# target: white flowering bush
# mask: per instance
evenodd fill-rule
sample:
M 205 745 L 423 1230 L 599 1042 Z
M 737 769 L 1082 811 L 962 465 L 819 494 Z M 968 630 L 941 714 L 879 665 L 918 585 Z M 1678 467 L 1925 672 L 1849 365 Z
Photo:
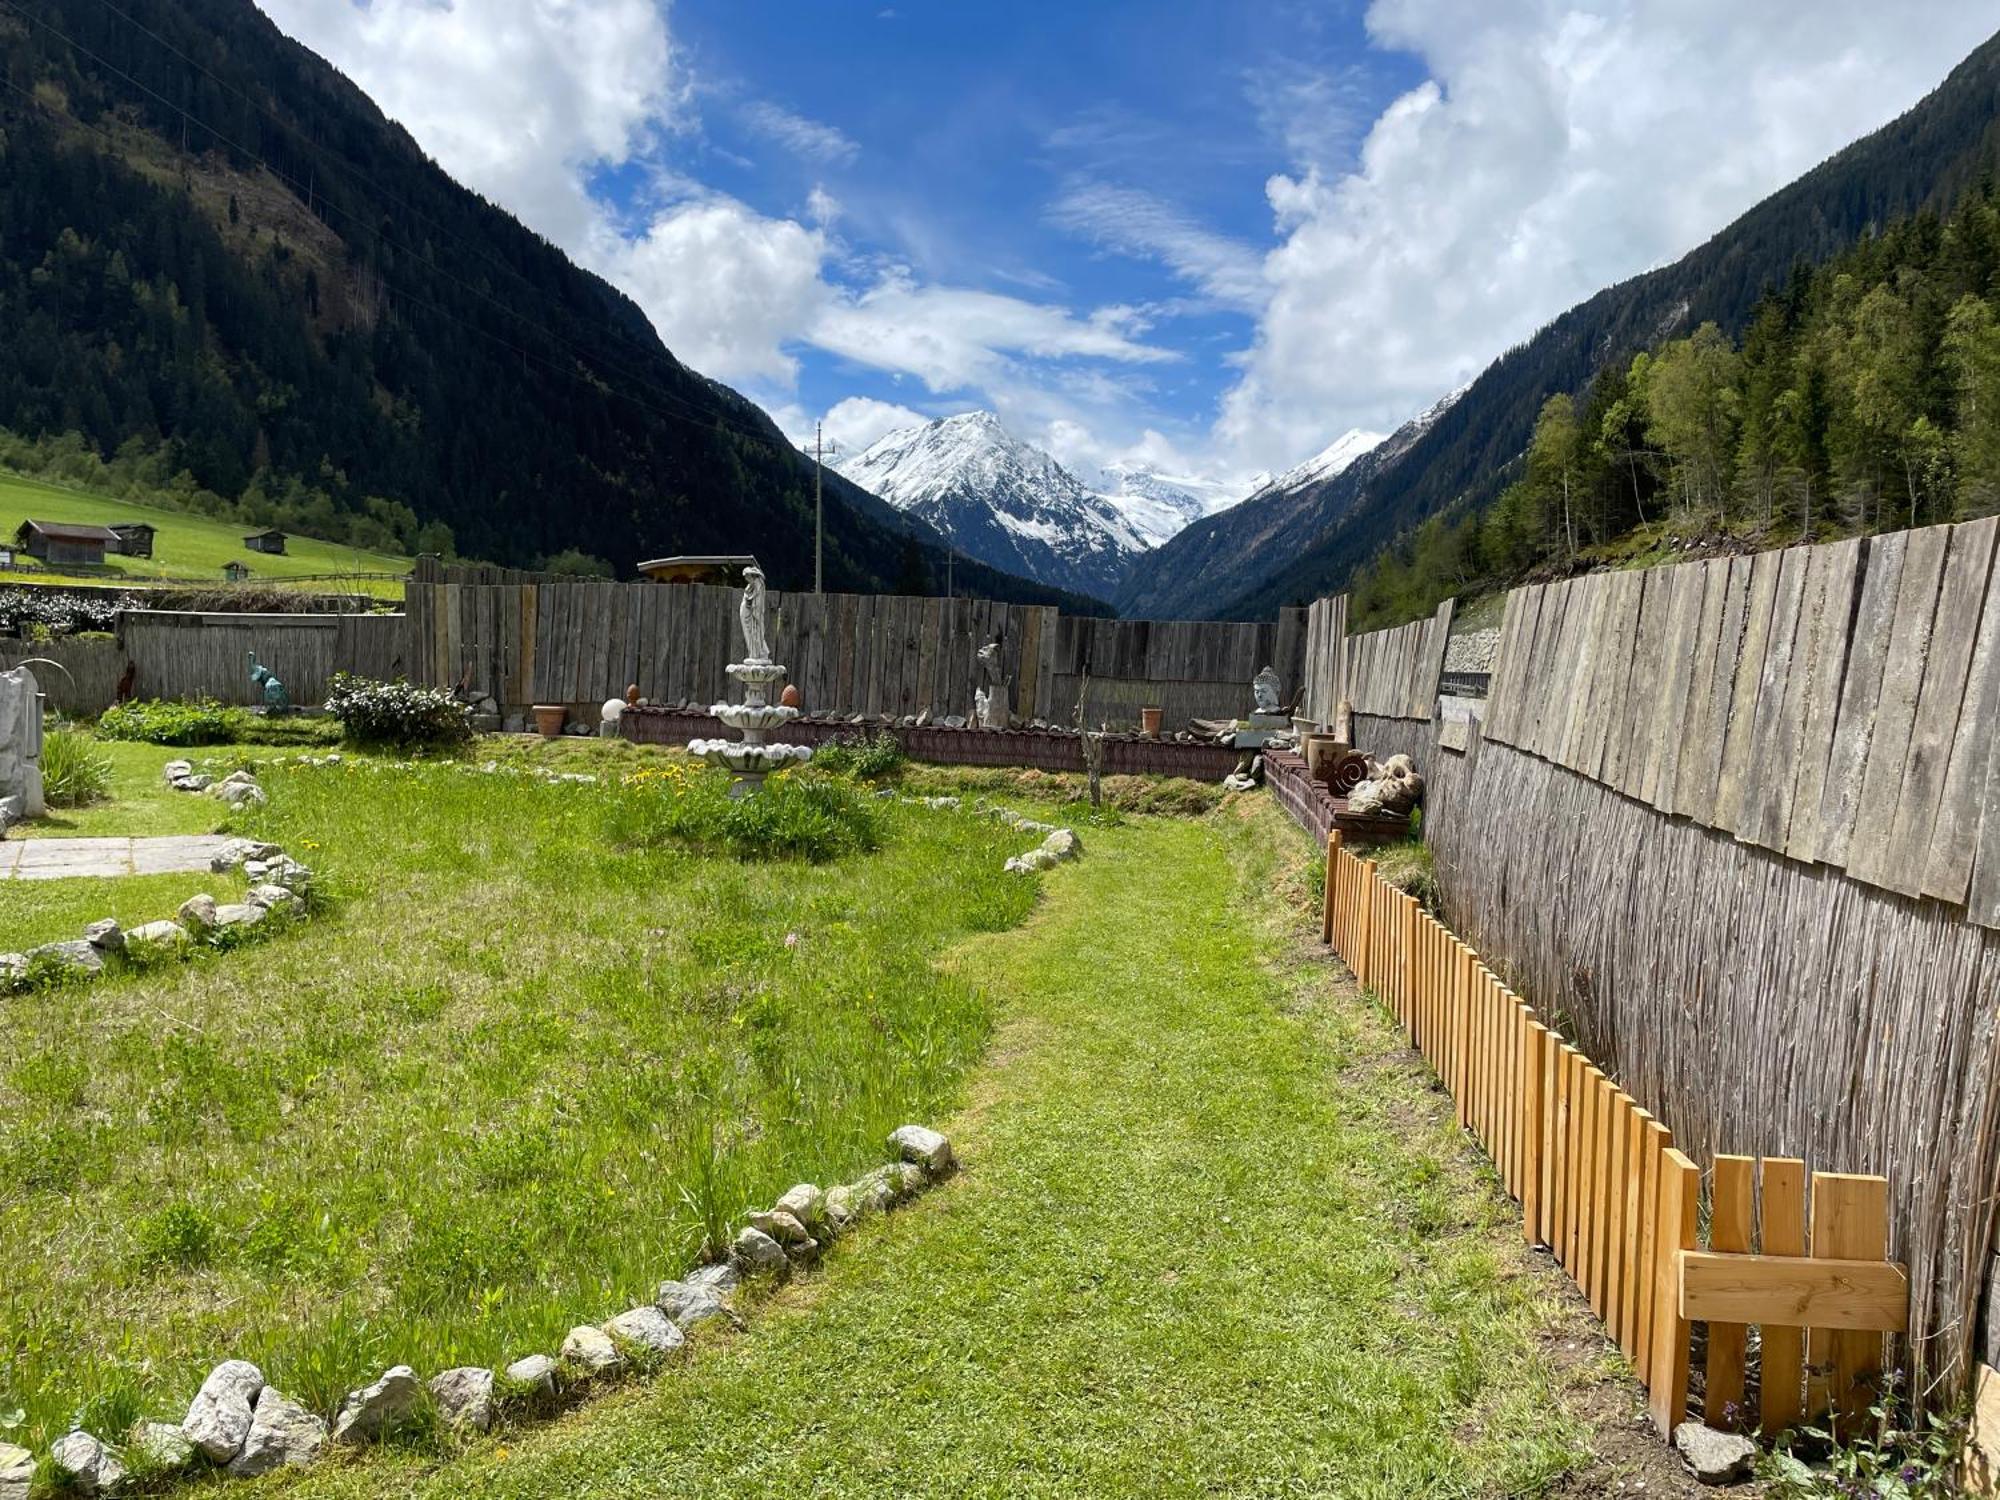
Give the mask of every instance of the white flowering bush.
M 29 637 L 38 625 L 48 636 L 112 630 L 117 611 L 142 607 L 139 600 L 128 594 L 112 596 L 102 592 L 79 593 L 50 588 L 0 588 L 0 632 Z
M 384 682 L 339 672 L 334 678 L 325 699 L 326 710 L 342 723 L 346 739 L 358 744 L 407 749 L 456 747 L 472 740 L 469 707 L 442 690 L 416 686 L 402 680 Z

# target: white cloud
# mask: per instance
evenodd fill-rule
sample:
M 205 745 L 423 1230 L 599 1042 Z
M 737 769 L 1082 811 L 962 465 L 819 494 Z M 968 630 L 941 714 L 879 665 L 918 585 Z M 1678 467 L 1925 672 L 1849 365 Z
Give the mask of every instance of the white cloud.
M 741 110 L 743 120 L 751 129 L 799 157 L 813 161 L 844 165 L 852 163 L 859 154 L 859 145 L 835 127 L 810 119 L 769 101 L 754 101 Z
M 600 214 L 584 183 L 591 166 L 628 162 L 654 133 L 678 127 L 685 110 L 686 88 L 661 8 L 651 0 L 368 0 L 257 0 L 275 24 L 347 73 L 458 180 L 493 199 L 559 245 L 574 251 L 585 243 Z
M 1253 312 L 1262 307 L 1267 295 L 1260 255 L 1253 247 L 1205 228 L 1165 200 L 1144 191 L 1081 178 L 1070 183 L 1050 207 L 1047 216 L 1051 223 L 1119 253 L 1160 262 L 1222 305 Z
M 1432 76 L 1378 115 L 1352 172 L 1335 175 L 1303 139 L 1293 172 L 1271 178 L 1267 194 L 1282 241 L 1265 266 L 1273 289 L 1238 386 L 1227 396 L 1216 434 L 1239 461 L 1280 468 L 1350 426 L 1387 429 L 1477 373 L 1497 355 L 1600 287 L 1682 254 L 1781 185 L 1913 103 L 1991 30 L 1992 16 L 1955 0 L 1825 0 L 1809 5 L 1744 5 L 1738 0 L 1686 0 L 1670 5 L 1628 0 L 1374 0 L 1367 23 L 1377 44 L 1417 54 Z M 1297 72 L 1285 68 L 1271 87 L 1296 90 Z
M 824 434 L 829 443 L 836 444 L 842 454 L 857 454 L 892 431 L 925 424 L 932 419 L 906 406 L 865 397 L 849 397 L 840 401 L 827 411 L 823 420 Z
M 656 214 L 642 233 L 630 238 L 601 223 L 593 237 L 588 259 L 637 301 L 675 356 L 704 373 L 729 382 L 760 378 L 788 384 L 796 373 L 796 362 L 784 346 L 813 321 L 830 292 L 819 276 L 826 245 L 822 234 L 788 219 L 767 217 L 730 198 L 712 197 L 670 207 Z

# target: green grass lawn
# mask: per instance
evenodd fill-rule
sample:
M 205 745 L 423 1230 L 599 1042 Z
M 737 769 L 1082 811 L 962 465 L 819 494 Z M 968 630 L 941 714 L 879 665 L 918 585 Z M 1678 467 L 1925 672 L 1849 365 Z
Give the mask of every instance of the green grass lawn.
M 410 560 L 295 535 L 288 539 L 286 555 L 269 556 L 247 552 L 241 540 L 254 526 L 94 495 L 0 472 L 0 545 L 12 545 L 16 529 L 27 519 L 104 524 L 146 522 L 158 527 L 152 558 L 111 556 L 84 581 L 73 575 L 37 571 L 41 565 L 19 553 L 14 572 L 0 573 L 0 584 L 35 583 L 189 581 L 220 587 L 224 563 L 241 560 L 251 571 L 249 583 L 268 585 L 303 576 L 336 573 L 408 572 Z M 318 586 L 327 592 L 356 590 L 387 598 L 401 598 L 402 586 L 398 580 L 365 580 L 347 584 L 328 583 Z
M 343 767 L 266 770 L 272 805 L 233 826 L 274 839 L 321 871 L 332 910 L 269 941 L 148 974 L 0 999 L 0 1350 L 0 1409 L 25 1408 L 24 1440 L 41 1449 L 77 1415 L 114 1434 L 139 1412 L 177 1415 L 213 1361 L 240 1354 L 321 1407 L 399 1359 L 430 1369 L 554 1348 L 570 1325 L 643 1300 L 712 1234 L 799 1178 L 852 1176 L 882 1159 L 882 1138 L 895 1124 L 945 1113 L 990 1032 L 990 992 L 931 963 L 968 932 L 1010 926 L 1026 913 L 1032 889 L 999 869 L 1016 842 L 988 821 L 890 807 L 882 851 L 829 865 L 761 864 L 614 847 L 605 836 L 619 800 L 669 793 L 485 775 L 453 764 L 400 772 L 351 755 Z M 208 876 L 84 882 L 7 890 L 0 912 L 37 937 L 113 912 L 163 916 Z M 131 792 L 93 832 L 180 795 L 149 790 L 170 750 L 119 748 Z
M 946 1188 L 838 1245 L 822 1275 L 777 1296 L 743 1336 L 701 1346 L 687 1365 L 541 1427 L 498 1433 L 450 1462 L 422 1453 L 380 1453 L 300 1479 L 299 1496 L 1149 1496 L 1502 1496 L 1603 1493 L 1613 1481 L 1567 1490 L 1589 1446 L 1566 1371 L 1548 1353 L 1565 1318 L 1554 1275 L 1530 1271 L 1515 1218 L 1396 1034 L 1302 935 L 1314 861 L 1303 839 L 1262 801 L 1195 820 L 1140 819 L 1086 833 L 1086 857 L 1048 877 L 1045 903 L 1026 926 L 966 941 L 944 959 L 949 974 L 999 999 L 999 1031 L 952 1130 L 968 1168 Z
M 112 775 L 109 797 L 75 808 L 51 808 L 47 817 L 19 824 L 9 831 L 10 838 L 52 838 L 142 836 L 205 834 L 220 831 L 227 822 L 227 809 L 215 799 L 173 791 L 165 785 L 160 769 L 167 761 L 182 758 L 198 760 L 227 757 L 231 763 L 285 753 L 278 751 L 240 751 L 222 748 L 173 749 L 135 743 L 93 740 L 92 748 L 110 762 Z

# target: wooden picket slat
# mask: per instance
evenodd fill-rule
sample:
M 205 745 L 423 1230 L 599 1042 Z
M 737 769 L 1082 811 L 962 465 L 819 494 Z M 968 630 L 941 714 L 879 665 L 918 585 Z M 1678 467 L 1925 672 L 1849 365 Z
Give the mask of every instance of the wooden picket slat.
M 1887 1183 L 1880 1177 L 1814 1172 L 1811 1182 L 1811 1252 L 1814 1259 L 1882 1260 L 1887 1254 Z M 1862 1380 L 1881 1366 L 1883 1342 L 1880 1332 L 1811 1328 L 1808 1333 L 1808 1362 L 1815 1372 L 1823 1371 L 1825 1384 L 1812 1394 L 1808 1416 L 1827 1410 L 1837 1422 L 1854 1422 L 1864 1418 L 1872 1397 Z
M 1710 1426 L 1727 1431 L 1741 1424 L 1748 1331 L 1744 1323 L 1710 1320 L 1708 1334 L 1703 1420 Z M 1754 1159 L 1746 1156 L 1716 1155 L 1713 1164 L 1711 1186 L 1710 1245 L 1713 1251 L 1747 1254 L 1752 1249 L 1754 1205 Z M 1683 1318 L 1711 1316 L 1688 1308 L 1686 1300 L 1687 1271 L 1683 1263 Z
M 1777 1433 L 1797 1423 L 1803 1413 L 1804 1329 L 1800 1326 L 1761 1322 L 1760 1422 L 1765 1433 Z M 1761 1163 L 1760 1246 L 1762 1255 L 1803 1257 L 1808 1249 L 1806 1218 L 1806 1169 L 1803 1160 L 1767 1158 Z
M 1661 1437 L 1669 1437 L 1686 1416 L 1690 1358 L 1689 1327 L 1680 1310 L 1678 1251 L 1697 1249 L 1697 1215 L 1701 1173 L 1695 1163 L 1677 1149 L 1668 1146 L 1660 1156 L 1653 1219 L 1655 1237 L 1652 1282 L 1654 1290 L 1648 1401 L 1649 1412 Z

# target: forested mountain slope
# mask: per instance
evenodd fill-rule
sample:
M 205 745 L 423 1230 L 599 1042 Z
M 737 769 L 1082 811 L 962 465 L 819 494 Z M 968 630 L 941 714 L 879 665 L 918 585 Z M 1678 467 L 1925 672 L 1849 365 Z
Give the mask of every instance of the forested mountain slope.
M 755 550 L 779 587 L 810 584 L 813 546 L 812 470 L 760 409 L 676 361 L 631 301 L 485 200 L 456 185 L 334 68 L 285 37 L 245 0 L 7 0 L 0 4 L 0 426 L 29 438 L 76 431 L 102 453 L 157 453 L 200 507 L 269 517 L 340 540 L 406 550 L 451 536 L 461 554 L 520 565 L 573 547 L 620 566 L 663 553 Z M 920 591 L 943 566 L 936 536 L 836 475 L 827 479 L 828 586 Z M 967 563 L 957 571 L 960 590 L 1010 598 L 1056 598 L 1055 592 Z
M 1494 363 L 1400 458 L 1370 476 L 1312 543 L 1209 612 L 1224 618 L 1260 618 L 1278 606 L 1343 589 L 1371 557 L 1446 508 L 1476 509 L 1491 501 L 1513 476 L 1545 398 L 1552 392 L 1582 392 L 1601 368 L 1623 365 L 1653 343 L 1712 321 L 1728 334 L 1742 335 L 1763 293 L 1786 282 L 1798 262 L 1819 262 L 1901 218 L 1952 206 L 2000 165 L 2000 37 L 1980 47 L 1917 107 L 1773 195 L 1683 259 L 1600 292 Z

